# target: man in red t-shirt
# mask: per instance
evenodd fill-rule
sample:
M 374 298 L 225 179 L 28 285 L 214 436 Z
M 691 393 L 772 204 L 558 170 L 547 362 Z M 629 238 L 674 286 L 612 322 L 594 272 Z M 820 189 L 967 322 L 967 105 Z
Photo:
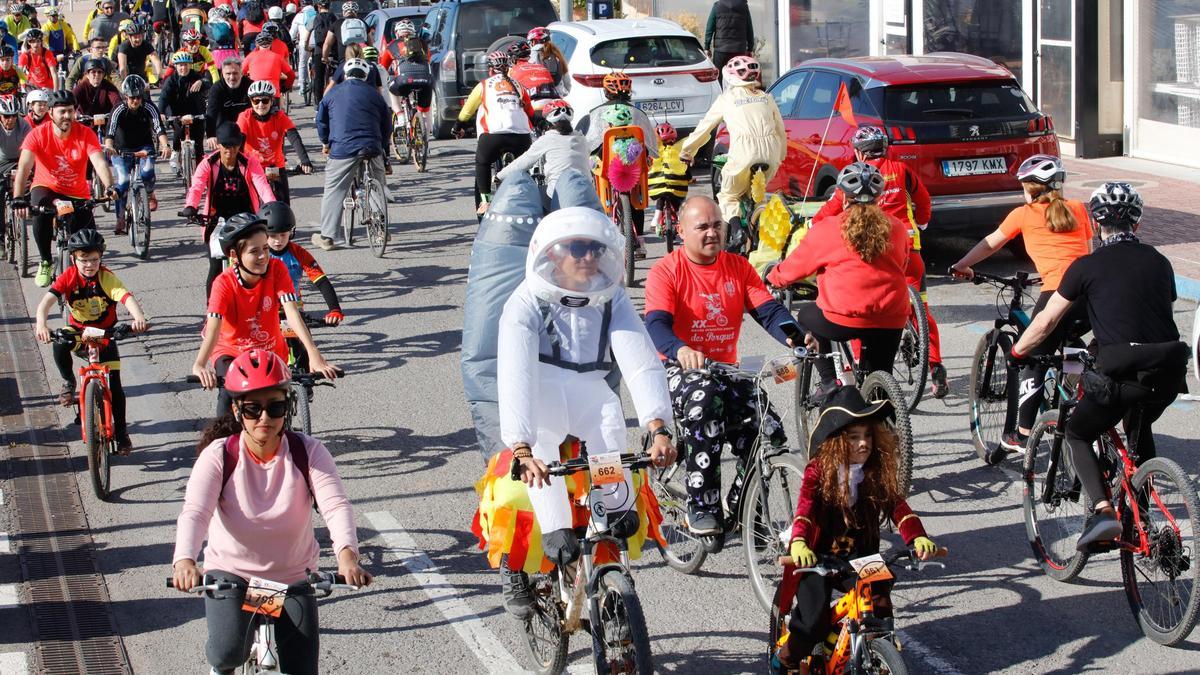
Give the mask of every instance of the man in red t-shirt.
M 719 372 L 704 373 L 705 359 L 735 364 L 743 314 L 747 313 L 781 343 L 790 344 L 789 335 L 799 335 L 799 329 L 785 307 L 771 295 L 751 265 L 744 258 L 724 251 L 725 223 L 716 202 L 706 197 L 691 197 L 679 211 L 679 229 L 684 244 L 652 267 L 645 285 L 645 320 L 648 332 L 665 361 L 676 421 L 687 443 L 688 526 L 696 535 L 712 535 L 720 533 L 720 455 L 726 442 L 737 456 L 744 457 L 760 430 L 754 383 L 721 377 Z M 761 426 L 775 448 L 787 442 L 778 416 L 769 408 Z
M 271 36 L 260 33 L 255 42 L 257 48 L 246 57 L 242 65 L 243 74 L 253 81 L 267 81 L 284 91 L 290 90 L 295 79 L 296 75 L 288 60 L 287 56 L 281 55 L 272 49 L 272 45 L 276 40 Z
M 68 198 L 82 201 L 91 195 L 86 166 L 90 162 L 108 193 L 113 194 L 113 179 L 108 162 L 99 144 L 96 134 L 88 127 L 75 121 L 76 103 L 73 93 L 66 91 L 54 91 L 48 116 L 52 122 L 35 127 L 23 141 L 15 179 L 13 206 L 19 218 L 28 218 L 28 205 L 50 206 L 54 200 Z M 34 219 L 33 234 L 42 261 L 36 279 L 37 285 L 44 288 L 50 284 L 53 268 L 50 248 L 54 216 L 40 213 Z M 94 228 L 95 222 L 90 209 L 79 209 L 71 221 L 71 233 L 87 227 Z M 32 190 L 26 194 L 29 173 L 33 174 Z
M 301 171 L 306 174 L 312 173 L 313 166 L 295 125 L 288 115 L 275 107 L 275 91 L 269 82 L 257 81 L 248 89 L 248 97 L 251 105 L 250 109 L 241 112 L 236 122 L 245 136 L 245 147 L 248 153 L 258 159 L 264 167 L 277 200 L 290 204 L 290 192 L 284 148 L 284 140 L 289 141 L 300 162 Z

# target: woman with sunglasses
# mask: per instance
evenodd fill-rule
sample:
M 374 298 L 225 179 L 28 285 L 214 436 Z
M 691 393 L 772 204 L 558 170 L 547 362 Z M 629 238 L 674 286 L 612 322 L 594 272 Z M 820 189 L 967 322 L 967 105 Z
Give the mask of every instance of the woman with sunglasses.
M 321 549 L 313 533 L 312 506 L 316 505 L 331 536 L 339 574 L 356 587 L 370 584 L 373 576 L 360 567 L 354 515 L 330 451 L 318 439 L 285 431 L 290 408 L 290 374 L 284 360 L 270 350 L 252 349 L 232 361 L 225 387 L 232 400 L 224 415 L 206 427 L 197 446 L 198 456 L 187 484 L 184 506 L 178 519 L 173 566 L 173 587 L 184 591 L 204 583 L 231 582 L 235 590 L 206 596 L 205 608 L 208 630 L 206 657 L 214 672 L 230 672 L 246 661 L 254 634 L 249 625 L 252 615 L 242 609 L 248 580 L 258 578 L 289 585 L 282 612 L 275 624 L 280 670 L 290 673 L 318 673 L 319 640 L 317 603 L 306 581 L 309 570 L 317 571 Z M 204 574 L 196 564 L 204 541 Z
M 271 81 L 254 81 L 247 92 L 251 108 L 241 112 L 236 122 L 245 135 L 247 152 L 258 159 L 263 166 L 277 199 L 290 205 L 290 192 L 287 174 L 284 141 L 288 140 L 299 161 L 300 169 L 305 174 L 312 174 L 313 166 L 293 120 L 277 106 L 277 90 Z

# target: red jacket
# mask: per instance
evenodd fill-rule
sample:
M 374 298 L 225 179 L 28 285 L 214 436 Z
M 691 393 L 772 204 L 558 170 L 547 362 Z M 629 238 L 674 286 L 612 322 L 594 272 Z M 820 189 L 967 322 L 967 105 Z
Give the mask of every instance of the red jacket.
M 851 249 L 843 238 L 842 223 L 846 213 L 823 220 L 816 220 L 798 247 L 768 275 L 768 282 L 777 287 L 784 287 L 817 273 L 818 297 L 816 303 L 832 323 L 853 328 L 903 328 L 911 311 L 905 274 L 911 245 L 908 226 L 892 217 L 891 246 L 870 263 L 865 262 Z
M 814 552 L 821 554 L 834 554 L 870 555 L 878 552 L 880 541 L 879 528 L 882 515 L 877 508 L 861 497 L 853 508 L 859 524 L 855 527 L 849 527 L 835 507 L 831 508 L 823 502 L 818 487 L 820 476 L 820 463 L 813 461 L 806 465 L 792 529 L 792 539 L 803 539 Z M 896 526 L 905 543 L 910 546 L 916 537 L 927 536 L 920 520 L 911 509 L 904 499 L 900 499 L 887 515 Z
M 924 185 L 905 163 L 886 158 L 865 160 L 880 171 L 885 180 L 885 188 L 877 203 L 885 212 L 905 223 L 919 225 L 927 225 L 931 217 L 931 199 Z M 845 200 L 840 190 L 815 214 L 814 221 L 826 217 L 836 216 L 844 211 Z

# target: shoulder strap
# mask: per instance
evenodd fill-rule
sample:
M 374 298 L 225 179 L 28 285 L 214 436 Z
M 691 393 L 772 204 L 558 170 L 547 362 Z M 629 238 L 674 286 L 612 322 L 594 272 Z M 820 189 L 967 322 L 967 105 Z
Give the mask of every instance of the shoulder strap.
M 240 434 L 233 434 L 226 439 L 223 445 L 223 455 L 221 492 L 223 495 L 223 489 L 235 470 L 240 458 L 239 444 L 240 438 Z
M 309 458 L 307 452 L 307 448 L 303 437 L 298 433 L 291 431 L 286 431 L 285 434 L 287 438 L 290 452 L 294 463 L 299 471 L 300 471 L 315 505 L 315 494 L 313 488 L 309 471 Z

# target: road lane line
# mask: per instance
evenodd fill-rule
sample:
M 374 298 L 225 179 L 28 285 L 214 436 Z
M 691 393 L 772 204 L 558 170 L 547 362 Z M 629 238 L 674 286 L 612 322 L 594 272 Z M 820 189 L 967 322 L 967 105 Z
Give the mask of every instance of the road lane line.
M 962 675 L 964 674 L 948 662 L 938 656 L 931 650 L 919 642 L 913 639 L 905 631 L 896 631 L 903 651 L 915 656 L 922 667 L 915 668 L 914 660 L 910 658 L 905 659 L 914 672 L 934 672 L 940 675 Z
M 4 652 L 0 654 L 0 673 L 7 675 L 25 675 L 29 672 L 27 658 L 25 652 Z
M 396 519 L 389 512 L 372 512 L 364 515 L 387 545 L 389 552 L 393 553 L 421 585 L 426 594 L 450 625 L 459 635 L 489 673 L 521 673 L 525 672 L 496 636 L 483 623 L 465 601 L 458 597 L 454 587 Z
M 10 540 L 9 536 L 7 532 L 0 532 L 0 553 L 11 553 L 11 549 Z
M 0 609 L 15 607 L 19 605 L 17 587 L 15 584 L 0 584 Z

